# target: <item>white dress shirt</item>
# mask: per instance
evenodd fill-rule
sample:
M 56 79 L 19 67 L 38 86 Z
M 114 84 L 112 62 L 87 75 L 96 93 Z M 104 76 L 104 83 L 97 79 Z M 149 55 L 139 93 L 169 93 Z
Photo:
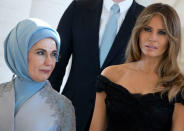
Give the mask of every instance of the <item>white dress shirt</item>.
M 106 25 L 110 16 L 111 10 L 112 5 L 116 3 L 112 1 L 114 0 L 104 0 L 103 2 L 102 11 L 100 23 L 99 41 L 99 45 L 100 45 L 102 38 L 105 28 Z M 125 0 L 119 3 L 118 4 L 120 8 L 120 12 L 118 16 L 118 27 L 117 32 L 119 31 L 120 27 L 123 22 L 128 10 L 131 6 L 133 2 L 133 0 Z

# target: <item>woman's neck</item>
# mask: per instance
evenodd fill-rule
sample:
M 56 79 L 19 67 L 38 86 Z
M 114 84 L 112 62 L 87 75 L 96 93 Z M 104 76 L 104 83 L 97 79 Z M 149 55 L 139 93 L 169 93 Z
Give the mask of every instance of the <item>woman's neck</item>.
M 142 71 L 146 73 L 155 73 L 156 70 L 159 63 L 160 59 L 156 58 L 148 58 L 142 57 L 141 60 L 137 61 L 136 64 L 136 69 Z

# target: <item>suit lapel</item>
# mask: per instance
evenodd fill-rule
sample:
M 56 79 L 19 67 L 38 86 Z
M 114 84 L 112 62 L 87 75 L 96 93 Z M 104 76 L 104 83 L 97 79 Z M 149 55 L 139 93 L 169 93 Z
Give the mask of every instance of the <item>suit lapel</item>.
M 136 5 L 135 0 L 132 5 L 128 11 L 123 22 L 117 35 L 110 50 L 102 67 L 102 69 L 106 67 L 107 66 L 109 66 L 111 62 L 114 58 L 114 57 L 123 53 L 122 60 L 125 52 L 125 51 L 129 38 L 129 37 L 131 33 L 131 29 L 132 29 L 134 25 L 136 20 L 135 15 L 135 9 Z
M 96 2 L 95 7 L 93 4 L 93 8 L 88 8 L 88 12 L 85 14 L 88 15 L 88 18 L 87 18 L 89 22 L 88 21 L 88 25 L 86 25 L 87 29 L 91 32 L 87 34 L 91 35 L 89 40 L 88 40 L 90 44 L 86 45 L 89 47 L 87 47 L 89 51 L 89 54 L 87 55 L 93 55 L 89 58 L 93 58 L 97 59 L 95 60 L 98 64 L 97 65 L 99 68 L 100 69 L 99 51 L 99 36 L 100 22 L 102 9 L 103 1 L 101 0 L 97 0 L 97 4 Z

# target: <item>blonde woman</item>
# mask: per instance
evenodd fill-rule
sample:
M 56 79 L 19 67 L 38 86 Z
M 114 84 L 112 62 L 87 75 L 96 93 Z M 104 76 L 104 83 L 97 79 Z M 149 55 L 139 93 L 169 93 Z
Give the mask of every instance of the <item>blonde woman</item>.
M 121 130 L 130 131 L 184 131 L 184 76 L 182 75 L 177 63 L 177 57 L 181 48 L 181 29 L 179 17 L 174 9 L 168 5 L 159 3 L 148 6 L 148 7 L 143 10 L 137 20 L 134 28 L 127 48 L 126 55 L 127 56 L 125 64 L 117 65 L 106 68 L 98 78 L 97 90 L 95 107 L 91 124 L 90 131 L 123 131 Z

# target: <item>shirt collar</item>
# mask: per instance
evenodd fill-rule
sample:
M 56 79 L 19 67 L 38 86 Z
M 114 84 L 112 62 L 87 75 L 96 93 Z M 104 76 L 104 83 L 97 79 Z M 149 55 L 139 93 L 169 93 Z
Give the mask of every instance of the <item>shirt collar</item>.
M 123 1 L 118 4 L 120 8 L 120 13 L 122 13 L 128 11 L 128 10 L 132 4 L 133 2 L 133 0 L 125 0 Z M 104 7 L 109 11 L 110 11 L 113 4 L 114 4 L 116 3 L 112 1 L 114 0 L 104 0 Z

